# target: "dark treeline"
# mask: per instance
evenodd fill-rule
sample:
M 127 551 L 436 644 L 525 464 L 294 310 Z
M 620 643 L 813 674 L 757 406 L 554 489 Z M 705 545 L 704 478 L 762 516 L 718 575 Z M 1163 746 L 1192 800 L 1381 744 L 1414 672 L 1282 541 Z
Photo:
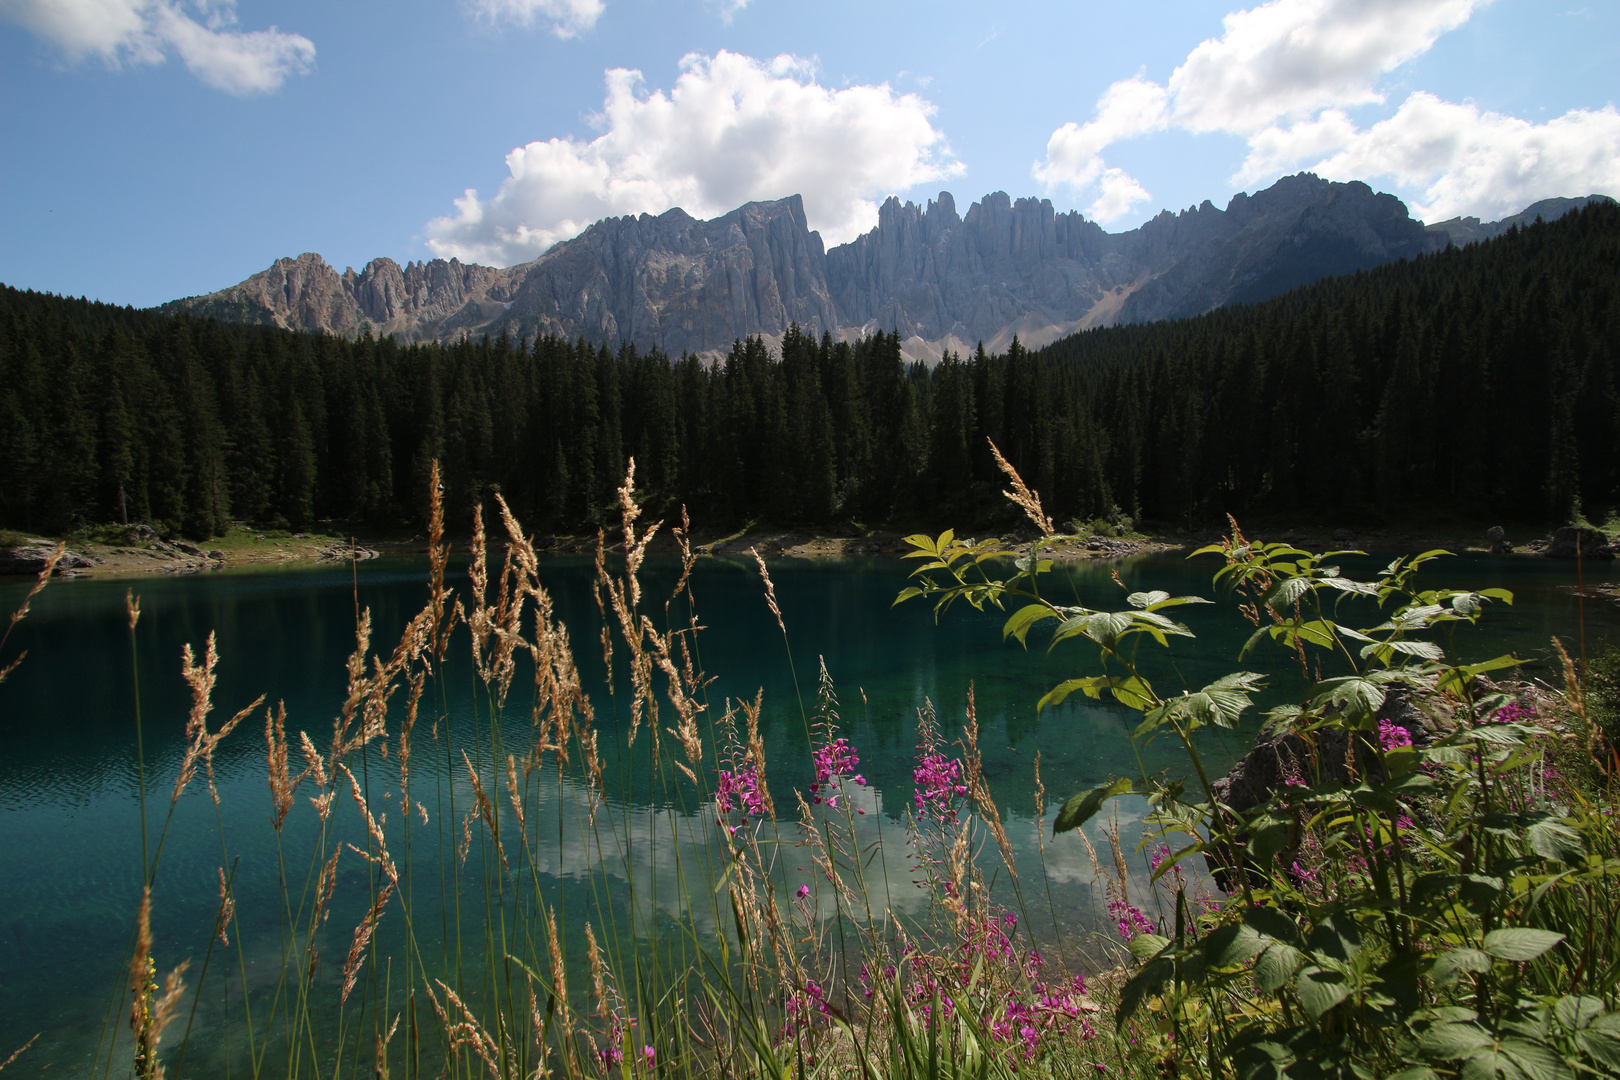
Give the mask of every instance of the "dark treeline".
M 1312 285 L 1275 300 L 1179 321 L 1084 332 L 1042 350 L 950 357 L 931 370 L 905 362 L 892 333 L 848 344 L 789 331 L 779 351 L 742 341 L 718 364 L 552 338 L 411 345 L 231 325 L 0 289 L 0 527 L 56 532 L 123 519 L 157 522 L 196 537 L 218 534 L 232 518 L 303 529 L 325 519 L 389 530 L 421 522 L 429 461 L 441 459 L 451 505 L 462 511 L 498 490 L 533 528 L 565 532 L 604 519 L 630 456 L 656 514 L 684 504 L 709 527 L 760 519 L 795 525 L 995 523 L 1005 512 L 987 436 L 1021 469 L 1059 520 L 1123 514 L 1180 522 L 1269 509 L 1367 520 L 1420 506 L 1524 520 L 1603 515 L 1620 502 L 1620 207 L 1600 205 L 1480 244 Z

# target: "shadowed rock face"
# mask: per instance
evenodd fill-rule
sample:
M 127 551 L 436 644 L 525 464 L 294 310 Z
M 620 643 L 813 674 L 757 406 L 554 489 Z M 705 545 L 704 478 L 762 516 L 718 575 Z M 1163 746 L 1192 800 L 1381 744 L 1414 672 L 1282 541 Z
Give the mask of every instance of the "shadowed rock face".
M 990 194 L 959 215 L 949 192 L 920 206 L 891 197 L 880 209 L 878 227 L 850 243 L 825 252 L 819 234 L 808 229 L 800 196 L 750 204 L 706 222 L 681 211 L 604 219 L 530 263 L 502 269 L 438 260 L 401 266 L 386 257 L 340 274 L 315 254 L 283 259 L 233 288 L 164 306 L 232 321 L 417 340 L 455 340 L 464 334 L 557 335 L 681 352 L 713 353 L 750 334 L 777 340 L 789 325 L 846 338 L 879 331 L 900 331 L 908 356 L 934 360 L 944 349 L 1004 348 L 1015 333 L 1035 347 L 1085 327 L 1197 315 L 1226 304 L 1260 300 L 1321 278 L 1416 255 L 1474 235 L 1478 222 L 1423 228 L 1398 200 L 1357 182 L 1338 184 L 1300 173 L 1252 196 L 1238 194 L 1224 211 L 1207 202 L 1179 213 L 1165 212 L 1130 232 L 1111 234 L 1076 213 L 1056 213 L 1049 200 Z

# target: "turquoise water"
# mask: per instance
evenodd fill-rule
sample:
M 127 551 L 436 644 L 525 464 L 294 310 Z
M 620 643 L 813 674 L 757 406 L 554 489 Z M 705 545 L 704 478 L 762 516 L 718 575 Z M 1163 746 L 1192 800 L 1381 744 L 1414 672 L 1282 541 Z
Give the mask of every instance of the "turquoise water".
M 0 1059 L 38 1032 L 41 1038 L 6 1076 L 80 1075 L 95 1055 L 138 900 L 140 873 L 132 662 L 123 604 L 126 587 L 139 592 L 143 614 L 136 634 L 149 789 L 158 820 L 179 759 L 189 695 L 178 674 L 181 645 L 219 635 L 215 724 L 262 693 L 286 705 L 290 730 L 305 729 L 323 747 L 342 699 L 357 604 L 373 611 L 376 647 L 386 649 L 426 598 L 424 563 L 397 559 L 348 567 L 56 583 L 45 590 L 6 648 L 29 656 L 0 691 Z M 892 848 L 904 839 L 919 705 L 932 700 L 948 739 L 957 736 L 970 682 L 976 691 L 986 771 L 1031 890 L 1048 883 L 1054 899 L 1028 919 L 1036 940 L 1096 925 L 1089 860 L 1074 836 L 1047 843 L 1043 865 L 1035 846 L 1033 759 L 1040 752 L 1050 817 L 1065 794 L 1139 767 L 1122 710 L 1079 699 L 1037 715 L 1034 703 L 1058 679 L 1091 672 L 1092 654 L 1066 646 L 1053 654 L 1001 642 L 1001 615 L 956 607 L 937 624 L 921 602 L 891 606 L 909 567 L 897 560 L 771 564 L 789 638 L 785 646 L 750 562 L 705 561 L 693 585 L 703 625 L 699 662 L 711 677 L 711 706 L 764 689 L 763 725 L 779 808 L 811 780 L 804 710 L 813 707 L 818 663 L 825 662 L 869 787 L 855 792 L 860 836 Z M 230 989 L 213 973 L 196 1015 L 186 1073 L 240 1071 L 240 1031 L 223 1020 L 244 981 L 254 998 L 270 994 L 279 965 L 277 854 L 268 815 L 262 713 L 224 742 L 215 765 L 219 812 L 199 778 L 177 807 L 155 892 L 155 951 L 162 969 L 189 956 L 193 986 L 213 927 L 221 862 L 235 868 L 243 961 L 232 948 Z M 670 925 L 713 933 L 711 890 L 676 876 L 678 853 L 689 867 L 712 863 L 712 823 L 693 799 L 651 781 L 635 754 L 609 768 L 610 809 L 628 845 L 616 872 L 591 873 L 588 831 L 577 819 L 578 792 L 565 785 L 537 790 L 534 826 L 556 840 L 540 846 L 542 885 L 571 911 L 614 922 L 623 934 L 655 938 Z M 1457 636 L 1457 650 L 1469 660 L 1515 651 L 1542 677 L 1551 634 L 1578 635 L 1572 566 L 1533 559 L 1451 558 L 1424 578 L 1433 586 L 1509 587 L 1519 600 Z M 1199 640 L 1176 640 L 1150 667 L 1160 688 L 1197 687 L 1232 669 L 1248 628 L 1227 602 L 1179 610 Z M 556 558 L 541 569 L 571 635 L 606 734 L 624 718 L 625 699 L 607 695 L 588 561 Z M 435 840 L 472 798 L 459 759 L 418 731 L 412 798 L 424 802 Z M 1129 587 L 1210 596 L 1214 562 L 1159 556 L 1117 564 Z M 462 643 L 444 673 L 445 739 L 469 747 L 481 721 Z M 365 865 L 356 857 L 340 873 L 327 953 L 341 953 L 370 896 Z M 1091 607 L 1123 607 L 1123 594 L 1102 563 L 1063 570 L 1060 589 Z M 448 963 L 436 866 L 415 897 L 418 943 Z M 303 805 L 289 817 L 282 854 L 299 882 L 310 855 L 314 815 Z M 1620 606 L 1589 598 L 1585 612 L 1588 647 L 1620 638 Z M 898 912 L 918 902 L 904 858 L 883 863 L 884 900 Z M 1247 747 L 1244 733 L 1217 733 L 1203 747 L 1216 771 Z M 674 584 L 675 566 L 651 563 L 643 575 L 651 613 Z M 1275 698 L 1294 686 L 1286 657 L 1270 652 L 1244 663 L 1250 670 L 1276 665 Z M 1177 748 L 1156 742 L 1139 762 L 1150 771 L 1185 767 Z M 368 785 L 398 784 L 394 764 L 369 753 L 361 770 Z M 521 673 L 507 722 L 515 731 L 528 723 Z M 28 583 L 0 584 L 0 611 L 14 609 Z M 1382 561 L 1347 561 L 1347 573 L 1369 575 Z M 584 931 L 575 919 L 567 929 L 571 951 Z M 461 872 L 468 889 L 480 888 L 477 870 Z M 398 932 L 385 918 L 378 942 Z

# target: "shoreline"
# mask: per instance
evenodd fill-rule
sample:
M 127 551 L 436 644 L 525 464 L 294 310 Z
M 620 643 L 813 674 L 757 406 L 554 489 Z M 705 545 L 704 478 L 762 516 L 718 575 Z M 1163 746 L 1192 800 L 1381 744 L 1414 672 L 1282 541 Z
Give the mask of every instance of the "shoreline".
M 378 539 L 233 527 L 225 536 L 197 544 L 165 540 L 135 525 L 126 543 L 68 542 L 70 556 L 55 578 L 134 578 L 156 573 L 184 575 L 239 569 L 360 561 L 389 556 L 426 555 L 426 537 Z M 751 549 L 768 559 L 788 558 L 815 561 L 870 557 L 900 557 L 911 550 L 901 530 L 877 530 L 857 535 L 829 535 L 810 530 L 751 526 L 727 534 L 698 532 L 691 546 L 700 557 L 748 555 Z M 1492 548 L 1485 529 L 1467 526 L 1429 527 L 1413 525 L 1353 534 L 1343 528 L 1246 528 L 1248 539 L 1288 543 L 1311 551 L 1358 550 L 1368 554 L 1409 555 L 1437 548 L 1456 553 L 1490 554 Z M 1042 547 L 1041 556 L 1062 561 L 1114 561 L 1138 555 L 1192 550 L 1219 541 L 1223 533 L 1213 529 L 1178 530 L 1110 535 L 1104 530 Z M 1523 525 L 1506 530 L 1512 556 L 1538 555 L 1545 549 L 1552 530 Z M 549 554 L 593 554 L 595 534 L 536 536 L 536 550 Z M 661 528 L 649 548 L 658 555 L 675 555 L 679 547 L 667 528 Z M 50 551 L 57 541 L 30 535 L 15 553 Z M 998 537 L 1009 548 L 1029 544 L 1035 537 L 1015 532 Z M 32 570 L 13 565 L 10 577 L 37 574 L 37 561 Z M 1613 564 L 1592 559 L 1594 572 Z M 465 536 L 452 540 L 456 548 L 465 547 Z

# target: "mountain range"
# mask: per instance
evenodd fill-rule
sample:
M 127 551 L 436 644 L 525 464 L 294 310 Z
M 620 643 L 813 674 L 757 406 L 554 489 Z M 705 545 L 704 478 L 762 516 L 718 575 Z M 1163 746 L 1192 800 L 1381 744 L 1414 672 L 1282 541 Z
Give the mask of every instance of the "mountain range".
M 1227 304 L 1261 300 L 1315 280 L 1486 238 L 1541 217 L 1550 219 L 1606 196 L 1544 200 L 1499 223 L 1464 217 L 1425 226 L 1395 197 L 1358 182 L 1331 182 L 1304 172 L 1218 208 L 1208 201 L 1175 214 L 1166 210 L 1134 230 L 1111 234 L 1075 212 L 1057 213 L 1049 200 L 991 193 L 960 214 L 947 191 L 922 206 L 891 197 L 880 207 L 878 226 L 850 243 L 828 249 L 808 226 L 800 196 L 749 203 L 705 222 L 680 210 L 603 219 L 530 262 L 501 269 L 440 259 L 404 265 L 384 257 L 340 274 L 317 253 L 282 259 L 234 287 L 164 305 L 163 310 L 354 337 L 367 332 L 410 340 L 456 340 L 464 335 L 559 336 L 712 356 L 748 334 L 776 343 L 791 323 L 812 334 L 847 338 L 898 330 L 910 359 L 934 360 L 945 350 L 1003 349 L 1015 334 L 1033 348 L 1085 328 L 1197 315 Z

